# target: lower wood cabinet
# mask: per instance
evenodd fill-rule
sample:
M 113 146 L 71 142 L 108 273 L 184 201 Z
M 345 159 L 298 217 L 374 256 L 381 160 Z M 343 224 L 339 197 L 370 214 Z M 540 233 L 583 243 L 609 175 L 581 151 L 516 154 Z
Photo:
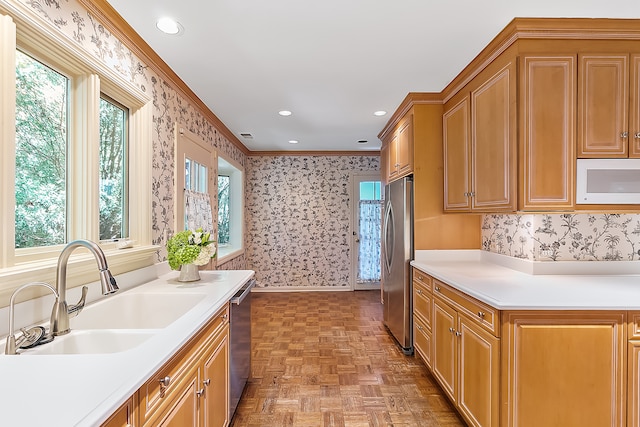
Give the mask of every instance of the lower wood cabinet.
M 219 311 L 203 329 L 159 370 L 120 408 L 104 423 L 103 427 L 145 426 L 182 427 L 226 427 L 229 423 L 229 308 L 228 304 Z
M 575 310 L 537 310 L 499 311 L 414 268 L 414 347 L 467 424 L 471 426 L 512 427 L 621 426 L 640 427 L 640 311 Z M 424 309 L 424 300 L 431 300 L 431 310 Z M 423 279 L 416 282 L 417 270 Z M 430 292 L 425 294 L 425 282 Z M 429 315 L 429 324 L 424 320 Z
M 136 427 L 139 425 L 137 421 L 136 407 L 137 407 L 135 396 L 132 396 L 101 426 L 106 427 Z
M 471 426 L 499 426 L 499 394 L 500 340 L 478 325 L 477 321 L 459 312 L 456 308 L 435 295 L 433 302 L 433 335 L 432 372 L 460 413 Z
M 503 381 L 502 388 L 503 425 L 523 427 L 606 426 L 624 426 L 626 422 L 626 312 L 612 311 L 518 311 L 504 313 L 503 336 L 504 356 L 502 366 Z

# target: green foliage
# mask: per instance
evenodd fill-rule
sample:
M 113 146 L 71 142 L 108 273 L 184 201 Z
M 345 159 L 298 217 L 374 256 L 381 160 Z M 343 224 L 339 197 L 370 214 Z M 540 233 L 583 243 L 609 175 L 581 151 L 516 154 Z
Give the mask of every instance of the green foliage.
M 221 244 L 228 244 L 230 240 L 230 176 L 219 175 L 218 178 L 218 242 Z
M 181 265 L 193 263 L 199 265 L 205 265 L 209 260 L 215 256 L 215 242 L 210 240 L 210 233 L 204 233 L 201 227 L 195 231 L 187 230 L 177 233 L 167 242 L 168 262 L 171 269 L 178 270 Z

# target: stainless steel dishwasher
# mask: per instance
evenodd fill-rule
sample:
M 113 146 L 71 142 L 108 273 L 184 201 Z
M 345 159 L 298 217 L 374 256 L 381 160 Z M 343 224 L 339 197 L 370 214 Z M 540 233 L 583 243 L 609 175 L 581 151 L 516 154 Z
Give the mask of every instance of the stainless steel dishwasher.
M 229 420 L 231 420 L 235 412 L 245 386 L 250 376 L 251 366 L 251 290 L 255 284 L 255 279 L 250 279 L 230 300 L 230 310 L 231 314 L 230 323 L 230 360 L 229 364 L 230 374 L 230 399 Z

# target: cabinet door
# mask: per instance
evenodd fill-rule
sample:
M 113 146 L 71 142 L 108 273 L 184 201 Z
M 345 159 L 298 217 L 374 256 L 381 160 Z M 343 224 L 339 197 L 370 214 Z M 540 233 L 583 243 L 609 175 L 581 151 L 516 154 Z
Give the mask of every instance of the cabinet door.
M 408 114 L 400 123 L 398 131 L 396 160 L 397 160 L 398 175 L 401 176 L 407 175 L 413 171 L 413 114 Z
M 629 119 L 630 123 L 629 132 L 629 157 L 640 158 L 640 55 L 631 55 L 631 69 L 630 92 L 630 108 Z
M 578 157 L 583 158 L 596 157 L 628 157 L 628 136 L 629 75 L 629 59 L 627 54 L 615 55 L 594 55 L 580 54 L 579 59 L 578 74 Z
M 414 315 L 414 328 L 413 332 L 414 342 L 414 347 L 417 354 L 423 360 L 427 367 L 431 368 L 431 333 L 425 324 L 423 318 L 416 315 Z
M 628 411 L 628 415 L 627 426 L 640 426 L 640 341 L 629 341 L 628 348 L 628 389 L 627 393 Z
M 555 208 L 566 209 L 575 207 L 575 175 L 576 141 L 575 136 L 576 102 L 575 98 L 576 86 L 576 55 L 552 56 L 525 55 L 521 57 L 520 112 L 520 136 L 522 149 L 520 153 L 520 210 L 532 210 L 544 208 Z
M 469 97 L 466 96 L 457 102 L 455 102 L 443 113 L 443 141 L 444 163 L 444 211 L 470 211 L 469 184 L 470 145 L 469 138 Z
M 168 411 L 163 414 L 157 421 L 152 421 L 145 425 L 151 425 L 161 427 L 198 427 L 198 403 L 197 390 L 198 382 L 198 373 L 195 369 L 192 375 L 177 389 L 177 397 L 169 407 Z
M 457 404 L 462 414 L 472 426 L 493 427 L 499 427 L 499 405 L 500 375 L 499 340 L 463 315 L 458 316 L 458 350 L 459 366 L 458 370 L 459 376 Z
M 516 84 L 515 62 L 511 62 L 489 78 L 471 93 L 471 196 L 472 210 L 516 211 Z
M 102 424 L 102 427 L 134 427 L 138 425 L 135 415 L 135 399 L 131 396 L 106 422 Z
M 457 324 L 457 312 L 447 304 L 438 299 L 434 299 L 433 312 L 432 338 L 433 342 L 432 363 L 433 373 L 447 395 L 455 402 L 456 391 L 457 365 L 456 361 L 457 341 L 455 333 Z
M 202 427 L 223 427 L 227 425 L 229 421 L 229 354 L 228 325 L 224 333 L 212 343 L 210 352 L 205 355 L 202 379 L 202 386 L 204 390 L 204 403 L 201 410 Z
M 394 132 L 389 141 L 388 160 L 387 169 L 389 182 L 399 176 L 398 161 L 397 152 L 397 148 L 399 141 L 397 132 Z
M 506 312 L 503 317 L 504 330 L 502 337 L 503 354 L 502 373 L 502 391 L 503 425 L 516 427 L 613 426 L 624 426 L 626 417 L 626 365 L 625 312 Z

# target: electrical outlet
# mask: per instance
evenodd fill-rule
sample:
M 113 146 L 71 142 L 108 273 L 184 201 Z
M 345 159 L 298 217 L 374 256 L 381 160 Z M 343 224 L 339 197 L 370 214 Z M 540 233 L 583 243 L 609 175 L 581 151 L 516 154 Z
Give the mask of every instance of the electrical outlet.
M 541 257 L 549 257 L 553 256 L 553 250 L 540 250 L 539 253 Z

